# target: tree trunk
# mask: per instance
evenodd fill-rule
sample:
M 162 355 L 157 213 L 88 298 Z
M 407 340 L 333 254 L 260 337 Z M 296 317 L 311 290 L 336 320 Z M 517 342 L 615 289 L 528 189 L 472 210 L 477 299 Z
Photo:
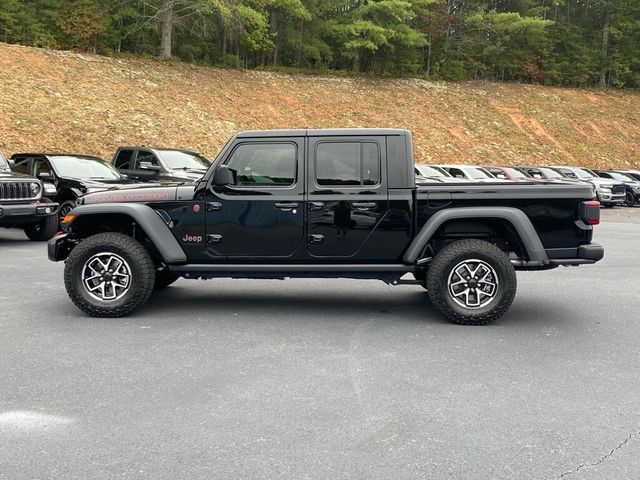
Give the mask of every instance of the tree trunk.
M 161 17 L 161 35 L 160 58 L 164 60 L 172 58 L 172 37 L 174 22 L 174 12 L 175 0 L 166 0 L 160 13 Z
M 609 28 L 610 24 L 610 18 L 609 11 L 607 3 L 605 3 L 605 7 L 603 20 L 602 45 L 601 71 L 600 74 L 600 84 L 601 88 L 607 88 L 607 80 L 609 68 L 608 67 Z
M 279 60 L 279 47 L 280 41 L 278 29 L 278 22 L 277 15 L 275 11 L 273 11 L 271 19 L 272 30 L 274 31 L 275 35 L 274 43 L 273 60 L 273 65 L 277 67 Z

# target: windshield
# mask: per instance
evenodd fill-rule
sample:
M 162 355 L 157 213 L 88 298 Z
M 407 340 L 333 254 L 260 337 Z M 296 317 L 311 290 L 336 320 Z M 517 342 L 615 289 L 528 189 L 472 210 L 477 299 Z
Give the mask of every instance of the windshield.
M 445 177 L 449 176 L 445 171 L 436 167 L 428 166 L 424 165 L 420 165 L 419 168 L 420 174 L 425 177 Z
M 613 179 L 624 182 L 635 182 L 636 180 L 629 175 L 624 174 L 615 172 L 607 172 Z
M 581 168 L 575 168 L 574 170 L 578 178 L 582 179 L 599 178 L 594 173 L 587 169 Z
M 467 168 L 466 171 L 470 178 L 475 179 L 483 179 L 488 178 L 492 179 L 496 178 L 494 177 L 487 171 L 481 168 Z
M 199 154 L 179 151 L 171 150 L 162 150 L 158 152 L 169 169 L 204 170 L 208 169 L 210 165 L 210 161 L 205 157 Z
M 514 178 L 525 179 L 530 178 L 530 176 L 518 170 L 510 168 L 506 168 L 508 169 L 504 169 Z
M 563 175 L 556 171 L 552 169 L 548 168 L 539 168 L 540 172 L 544 175 L 545 178 L 550 179 L 556 178 L 560 179 L 564 179 L 565 178 Z
M 109 180 L 116 180 L 122 178 L 121 174 L 111 165 L 104 161 L 99 159 L 84 157 L 62 156 L 51 156 L 51 161 L 58 175 L 62 177 L 82 179 Z

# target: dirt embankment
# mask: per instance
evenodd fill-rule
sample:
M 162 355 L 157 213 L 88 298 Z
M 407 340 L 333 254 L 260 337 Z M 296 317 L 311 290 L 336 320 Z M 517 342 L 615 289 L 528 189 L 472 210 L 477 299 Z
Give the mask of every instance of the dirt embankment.
M 23 151 L 58 151 L 93 154 L 109 158 L 119 144 L 139 144 L 197 149 L 212 157 L 234 132 L 250 129 L 346 127 L 406 127 L 414 132 L 417 160 L 428 163 L 527 164 L 576 164 L 594 167 L 640 167 L 640 93 L 587 91 L 511 84 L 431 82 L 411 79 L 389 80 L 280 75 L 271 73 L 234 71 L 138 59 L 120 59 L 0 44 L 0 148 L 7 154 Z

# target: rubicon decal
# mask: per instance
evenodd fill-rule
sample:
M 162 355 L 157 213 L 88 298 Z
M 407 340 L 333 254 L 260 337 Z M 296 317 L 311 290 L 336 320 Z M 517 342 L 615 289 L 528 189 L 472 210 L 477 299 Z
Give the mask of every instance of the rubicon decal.
M 155 201 L 171 200 L 169 192 L 163 191 L 159 192 L 128 193 L 126 192 L 114 192 L 99 194 L 95 194 L 90 197 L 90 203 L 101 203 L 124 202 Z
M 190 235 L 186 234 L 181 239 L 183 243 L 189 243 L 198 244 L 203 243 L 204 238 L 203 237 L 203 236 L 194 235 Z

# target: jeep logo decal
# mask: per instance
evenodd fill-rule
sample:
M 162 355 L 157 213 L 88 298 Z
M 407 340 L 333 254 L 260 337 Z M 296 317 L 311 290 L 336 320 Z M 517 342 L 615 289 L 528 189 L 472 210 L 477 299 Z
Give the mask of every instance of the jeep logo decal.
M 187 234 L 183 236 L 182 241 L 184 243 L 194 243 L 196 244 L 203 243 L 203 238 L 202 236 L 190 235 Z

